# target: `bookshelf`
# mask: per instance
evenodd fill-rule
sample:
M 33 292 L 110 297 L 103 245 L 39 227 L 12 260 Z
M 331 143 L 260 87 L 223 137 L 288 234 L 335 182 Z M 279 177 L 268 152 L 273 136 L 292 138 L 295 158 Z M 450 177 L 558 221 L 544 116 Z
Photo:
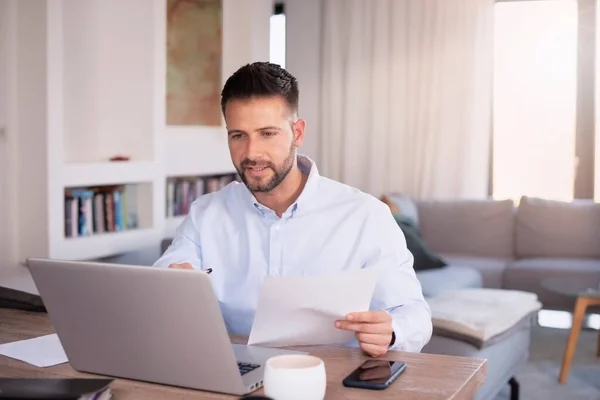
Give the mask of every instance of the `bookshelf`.
M 151 198 L 151 184 L 126 184 L 124 185 L 66 188 L 64 196 L 64 221 L 65 225 L 64 236 L 68 238 L 75 238 L 118 233 L 143 228 L 151 228 L 153 225 L 151 209 L 151 205 L 140 199 Z
M 166 189 L 165 206 L 166 227 L 165 231 L 167 236 L 172 237 L 175 233 L 176 228 L 184 219 L 187 214 L 192 203 L 200 196 L 217 191 L 233 181 L 240 181 L 239 177 L 237 173 L 226 172 L 207 175 L 183 176 L 167 177 L 165 188 Z
M 169 218 L 184 216 L 188 214 L 191 203 L 197 198 L 202 195 L 218 191 L 229 183 L 239 179 L 238 174 L 228 173 L 220 174 L 205 176 L 194 176 L 172 177 L 167 178 L 166 187 L 166 217 Z
M 11 6 L 15 21 L 11 26 L 9 64 L 15 90 L 10 93 L 9 119 L 18 129 L 11 143 L 11 187 L 16 205 L 10 216 L 12 260 L 20 265 L 29 257 L 44 257 L 64 259 L 93 259 L 151 248 L 158 249 L 161 240 L 172 235 L 184 217 L 186 209 L 175 211 L 175 204 L 183 205 L 184 191 L 187 204 L 199 195 L 236 178 L 227 147 L 227 135 L 224 127 L 167 126 L 165 120 L 166 48 L 166 0 L 90 0 L 73 2 L 68 0 L 41 0 L 37 2 L 13 1 Z M 272 0 L 256 0 L 241 3 L 236 0 L 223 0 L 223 80 L 240 66 L 252 61 L 269 59 L 269 20 L 272 9 Z M 125 157 L 123 161 L 110 161 L 116 157 Z

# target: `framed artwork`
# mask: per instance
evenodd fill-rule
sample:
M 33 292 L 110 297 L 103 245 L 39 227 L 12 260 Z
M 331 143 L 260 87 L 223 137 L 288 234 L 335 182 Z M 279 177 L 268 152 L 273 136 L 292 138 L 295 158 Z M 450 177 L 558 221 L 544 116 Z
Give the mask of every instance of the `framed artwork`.
M 222 68 L 222 0 L 167 0 L 167 34 L 166 121 L 167 125 L 176 125 L 217 126 L 221 125 L 220 95 Z

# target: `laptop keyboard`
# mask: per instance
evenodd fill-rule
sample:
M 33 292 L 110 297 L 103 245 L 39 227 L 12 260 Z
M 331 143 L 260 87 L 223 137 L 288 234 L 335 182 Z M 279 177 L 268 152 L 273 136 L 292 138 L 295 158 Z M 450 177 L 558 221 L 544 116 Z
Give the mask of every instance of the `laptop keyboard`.
M 240 370 L 241 375 L 244 375 L 259 367 L 259 365 L 255 364 L 246 363 L 238 362 L 239 372 Z

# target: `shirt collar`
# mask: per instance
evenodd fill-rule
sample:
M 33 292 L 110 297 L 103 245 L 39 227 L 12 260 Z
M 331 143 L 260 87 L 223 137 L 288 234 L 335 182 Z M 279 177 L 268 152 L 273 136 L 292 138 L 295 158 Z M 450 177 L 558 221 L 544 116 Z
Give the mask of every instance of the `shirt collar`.
M 304 155 L 298 155 L 297 159 L 299 168 L 303 173 L 308 174 L 308 178 L 300 195 L 292 205 L 295 208 L 294 213 L 299 209 L 301 213 L 306 210 L 317 192 L 320 176 L 317 166 L 313 160 Z
M 298 167 L 304 174 L 308 174 L 308 178 L 301 193 L 293 204 L 288 209 L 283 216 L 295 216 L 299 211 L 302 212 L 307 208 L 315 194 L 319 183 L 320 175 L 315 162 L 305 155 L 297 154 L 297 163 Z M 250 200 L 253 207 L 263 215 L 264 215 L 271 210 L 269 208 L 259 203 L 253 193 L 242 183 L 244 187 L 244 191 Z

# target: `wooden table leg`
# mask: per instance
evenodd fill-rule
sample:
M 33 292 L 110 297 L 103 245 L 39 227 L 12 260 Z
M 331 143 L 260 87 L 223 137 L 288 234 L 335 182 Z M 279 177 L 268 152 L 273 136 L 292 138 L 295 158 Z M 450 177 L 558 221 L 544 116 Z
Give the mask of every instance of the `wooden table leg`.
M 573 314 L 573 320 L 567 343 L 567 346 L 565 351 L 560 373 L 559 381 L 562 385 L 566 382 L 569 372 L 576 347 L 583 320 L 588 303 L 588 298 L 584 297 L 578 297 Z

